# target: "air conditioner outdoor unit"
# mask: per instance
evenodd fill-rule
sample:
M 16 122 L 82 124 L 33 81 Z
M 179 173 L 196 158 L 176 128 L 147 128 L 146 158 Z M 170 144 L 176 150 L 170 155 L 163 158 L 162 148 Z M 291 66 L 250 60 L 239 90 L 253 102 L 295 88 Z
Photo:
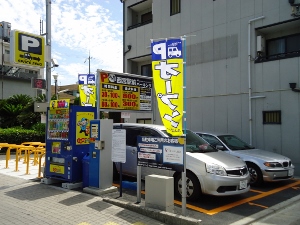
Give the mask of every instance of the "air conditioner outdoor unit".
M 258 37 L 257 35 L 257 50 L 256 48 L 257 52 L 264 52 L 265 46 L 265 40 L 263 36 L 259 35 Z

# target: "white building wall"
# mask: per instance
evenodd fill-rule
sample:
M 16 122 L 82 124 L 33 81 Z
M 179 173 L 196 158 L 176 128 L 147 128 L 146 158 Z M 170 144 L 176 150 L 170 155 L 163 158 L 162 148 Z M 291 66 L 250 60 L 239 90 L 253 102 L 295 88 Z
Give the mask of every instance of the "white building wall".
M 248 60 L 248 24 L 249 20 L 262 16 L 266 18 L 251 23 L 251 78 L 252 96 L 263 96 L 264 98 L 252 99 L 252 144 L 256 147 L 283 154 L 291 158 L 296 167 L 296 174 L 300 176 L 300 93 L 293 92 L 289 87 L 289 82 L 296 82 L 299 88 L 300 82 L 300 69 L 299 57 L 270 61 L 262 63 L 254 63 L 253 59 L 256 57 L 256 28 L 294 19 L 291 15 L 291 7 L 288 1 L 278 0 L 185 0 L 181 0 L 181 12 L 170 17 L 170 1 L 160 0 L 153 0 L 153 22 L 148 24 L 125 32 L 125 43 L 132 45 L 132 50 L 125 56 L 125 72 L 130 72 L 126 63 L 128 59 L 150 54 L 150 48 L 144 48 L 150 45 L 150 39 L 174 37 L 187 35 L 187 66 L 186 70 L 187 92 L 187 127 L 193 130 L 216 131 L 233 133 L 250 143 Z M 278 125 L 263 125 L 262 111 L 281 110 L 282 124 Z M 126 7 L 140 1 L 125 0 Z M 156 113 L 155 124 L 159 121 L 159 113 Z M 282 36 L 288 31 L 279 31 Z M 269 37 L 279 34 L 271 33 Z

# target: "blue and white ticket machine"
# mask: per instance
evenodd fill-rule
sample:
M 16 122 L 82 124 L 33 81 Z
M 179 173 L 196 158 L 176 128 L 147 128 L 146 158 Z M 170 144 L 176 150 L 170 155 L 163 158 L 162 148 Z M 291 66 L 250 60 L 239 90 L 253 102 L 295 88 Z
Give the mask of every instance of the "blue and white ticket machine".
M 113 163 L 111 159 L 112 149 L 112 138 L 113 120 L 109 119 L 96 119 L 90 121 L 90 134 L 91 136 L 89 152 L 89 186 L 88 188 L 84 188 L 87 193 L 90 188 L 107 189 L 112 187 L 113 179 Z

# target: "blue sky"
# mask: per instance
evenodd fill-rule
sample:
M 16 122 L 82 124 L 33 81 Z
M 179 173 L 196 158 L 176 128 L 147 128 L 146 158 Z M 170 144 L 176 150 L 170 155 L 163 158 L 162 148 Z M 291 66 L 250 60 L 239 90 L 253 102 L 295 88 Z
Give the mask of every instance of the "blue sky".
M 107 70 L 117 72 L 122 72 L 123 28 L 123 8 L 122 3 L 118 0 L 52 0 L 51 8 L 52 58 L 56 59 L 60 67 L 52 68 L 52 74 L 58 74 L 58 85 L 76 84 L 78 78 L 78 74 L 87 74 L 89 71 L 89 63 L 87 59 L 90 51 L 91 60 L 90 61 L 90 71 L 95 74 L 97 69 Z M 10 22 L 13 30 L 15 29 L 35 34 L 40 34 L 40 19 L 43 19 L 43 33 L 46 33 L 46 0 L 1 0 L 0 15 L 0 21 Z M 51 83 L 54 84 L 53 77 Z

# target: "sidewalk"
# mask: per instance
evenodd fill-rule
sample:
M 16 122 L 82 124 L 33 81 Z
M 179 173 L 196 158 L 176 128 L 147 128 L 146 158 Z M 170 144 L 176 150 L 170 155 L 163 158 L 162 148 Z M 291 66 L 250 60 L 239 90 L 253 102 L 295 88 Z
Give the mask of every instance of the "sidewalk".
M 25 175 L 24 164 L 20 164 L 20 172 L 14 172 L 14 159 L 9 165 L 10 168 L 5 169 L 5 155 L 0 155 L 0 197 L 1 201 L 0 208 L 0 225 L 9 225 L 13 224 L 18 225 L 44 224 L 85 225 L 159 225 L 166 224 L 129 210 L 104 202 L 102 197 L 94 196 L 76 191 L 61 188 L 51 185 L 46 185 L 42 184 L 37 180 L 33 182 L 37 175 L 36 170 L 33 166 L 30 167 L 31 175 Z
M 66 219 L 63 223 L 57 223 L 59 216 L 54 220 L 50 220 L 55 222 L 46 224 L 67 224 L 90 225 L 100 225 L 98 224 L 113 225 L 129 224 L 136 225 L 152 225 L 171 224 L 173 225 L 180 224 L 192 225 L 201 223 L 201 220 L 182 216 L 180 214 L 180 207 L 178 210 L 179 214 L 166 212 L 154 209 L 145 208 L 143 204 L 134 204 L 136 197 L 126 193 L 125 189 L 123 193 L 123 197 L 118 198 L 120 192 L 109 193 L 102 196 L 96 196 L 72 190 L 66 189 L 53 185 L 46 185 L 39 183 L 40 179 L 37 178 L 38 170 L 38 166 L 33 166 L 31 162 L 29 168 L 30 174 L 25 174 L 26 170 L 26 164 L 23 164 L 23 159 L 19 163 L 19 171 L 15 172 L 15 155 L 11 155 L 11 159 L 7 162 L 9 168 L 5 168 L 6 162 L 5 155 L 0 155 L 0 196 L 1 202 L 0 207 L 0 224 L 6 224 L 3 222 L 7 216 L 15 218 L 19 217 L 13 213 L 14 209 L 12 211 L 9 215 L 1 214 L 3 211 L 7 211 L 6 206 L 5 193 L 1 190 L 8 191 L 5 189 L 20 185 L 20 183 L 25 185 L 23 190 L 23 186 L 15 193 L 21 200 L 25 200 L 31 202 L 31 199 L 37 199 L 41 200 L 46 197 L 43 207 L 39 201 L 36 206 L 48 209 L 46 205 L 52 205 L 54 212 L 56 207 L 61 211 L 61 206 L 56 206 L 61 202 L 54 198 L 48 199 L 49 196 L 52 196 L 53 189 L 62 193 L 69 193 L 65 196 L 76 196 L 74 200 L 69 199 L 71 205 L 79 203 L 83 211 L 80 209 L 71 213 L 69 208 L 64 209 L 62 210 L 78 220 L 71 220 L 73 223 L 65 223 Z M 78 216 L 89 206 L 90 202 L 86 203 L 86 199 L 93 199 L 93 202 L 97 202 L 97 207 L 105 209 L 111 207 L 119 209 L 113 211 L 124 211 L 124 214 L 129 215 L 125 217 L 132 217 L 128 223 L 128 219 L 122 220 L 122 217 L 118 218 L 119 213 L 109 214 L 100 218 L 100 220 L 96 223 L 87 219 L 82 224 L 75 222 L 79 220 Z M 107 219 L 113 216 L 113 222 L 104 223 L 104 217 Z M 24 202 L 16 201 L 25 209 L 29 208 Z M 42 192 L 41 196 L 32 196 L 39 193 Z M 9 223 L 10 219 L 7 224 L 19 224 L 17 223 Z M 13 200 L 6 200 L 10 203 Z M 134 205 L 133 209 L 130 205 Z M 23 225 L 27 223 L 19 223 Z M 10 196 L 14 198 L 16 196 Z M 39 218 L 35 218 L 39 221 Z

